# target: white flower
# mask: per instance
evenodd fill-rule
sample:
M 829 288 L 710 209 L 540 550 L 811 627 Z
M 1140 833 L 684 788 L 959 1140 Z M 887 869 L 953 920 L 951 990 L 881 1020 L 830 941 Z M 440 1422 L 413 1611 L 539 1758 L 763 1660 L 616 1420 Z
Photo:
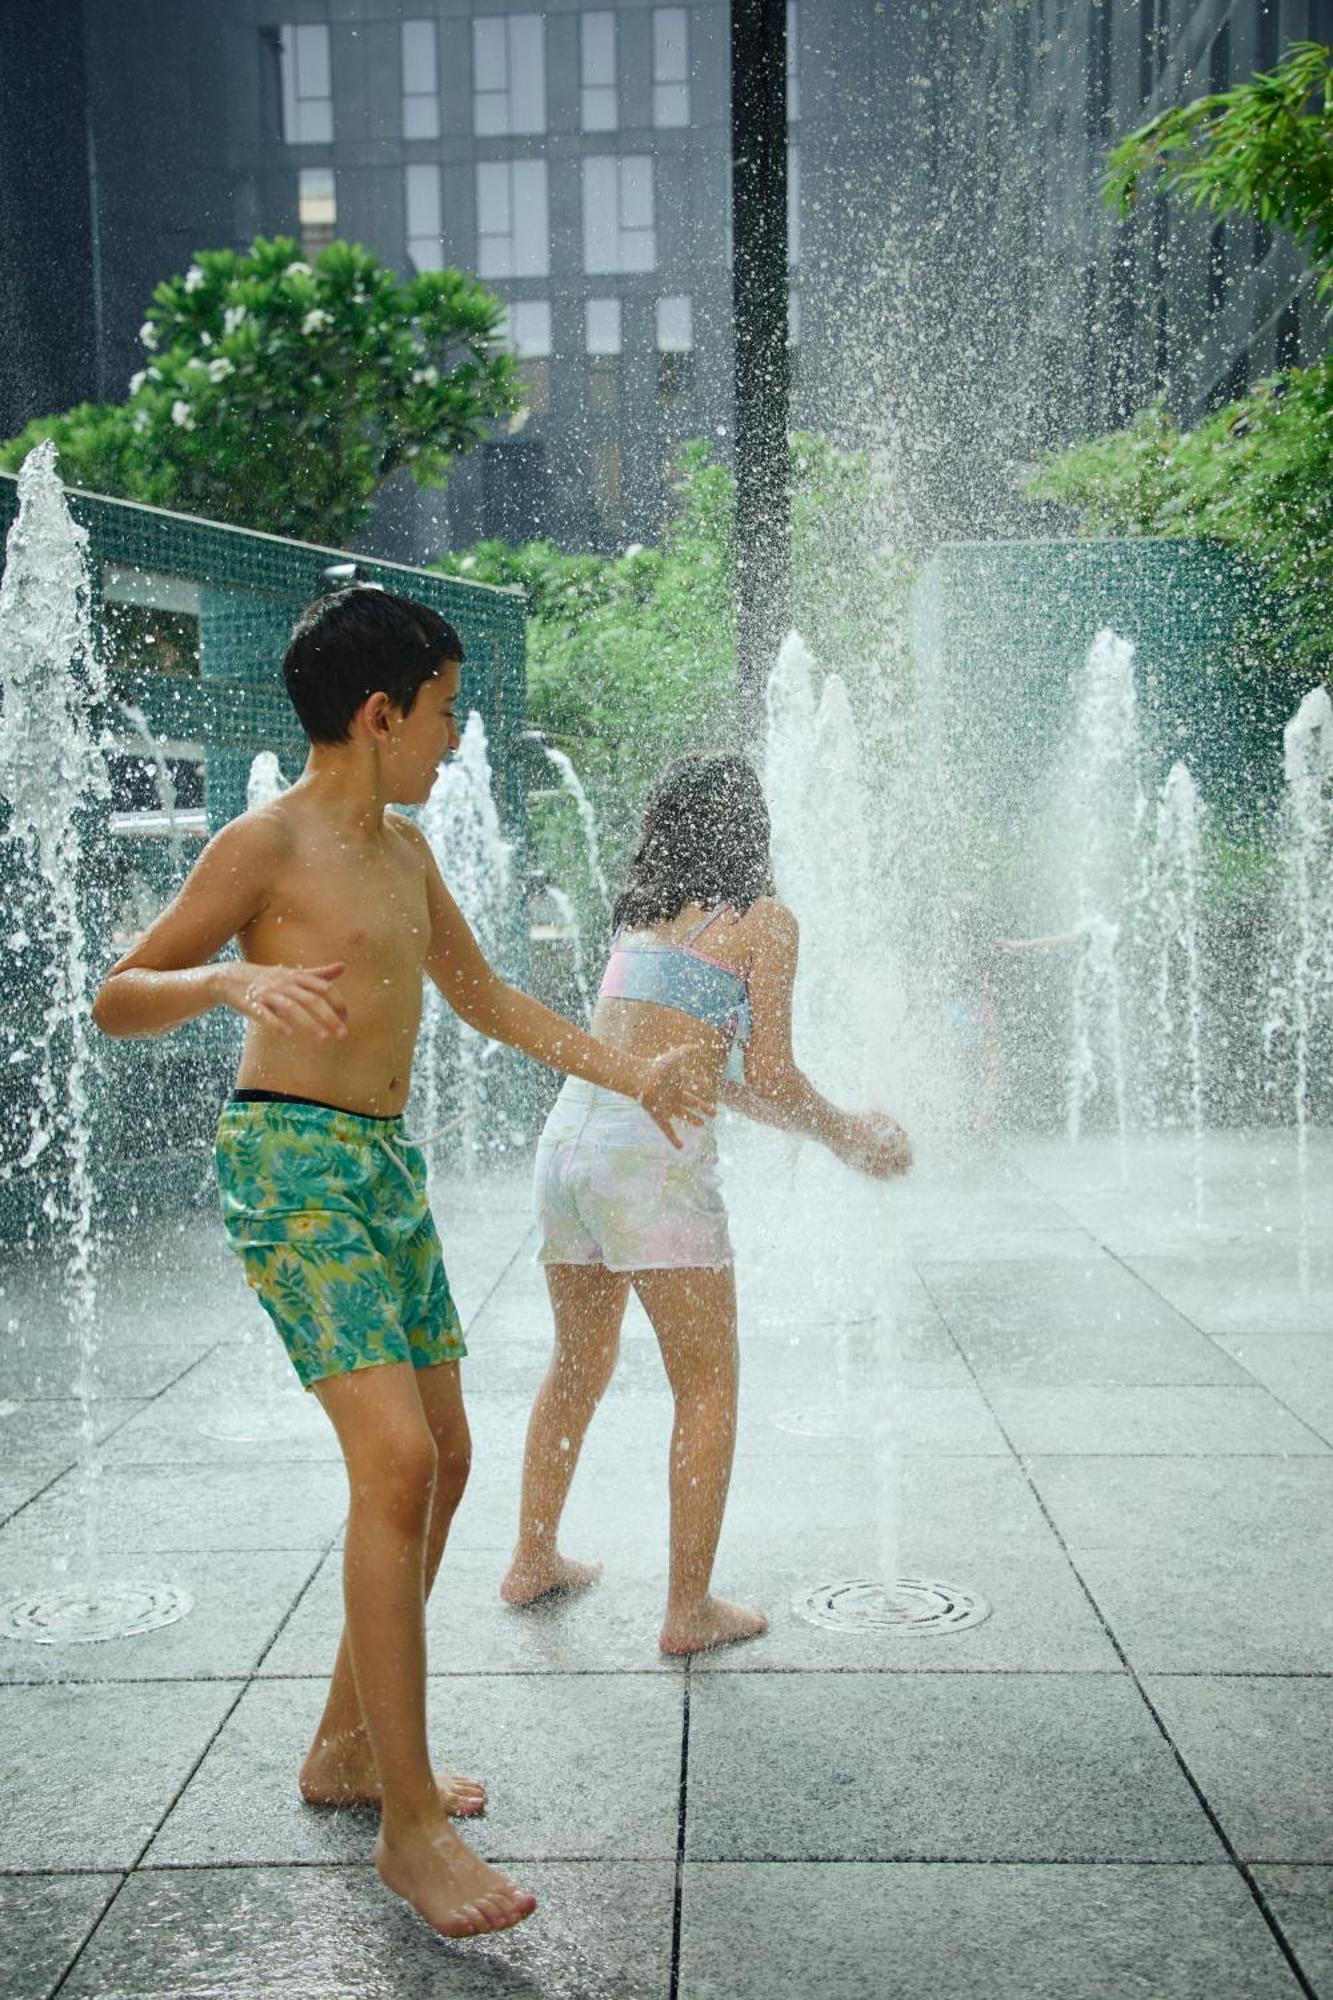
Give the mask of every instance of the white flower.
M 198 371 L 204 371 L 208 365 L 201 357 L 197 356 L 191 356 L 186 365 L 190 369 Z
M 296 260 L 289 264 L 285 269 L 285 276 L 313 276 L 312 267 L 304 261 Z
M 133 424 L 136 433 L 143 434 L 150 428 L 151 420 L 150 412 L 146 408 L 140 408 L 134 415 Z
M 302 324 L 302 334 L 309 335 L 320 333 L 332 324 L 332 315 L 323 309 L 316 307 L 307 312 Z
M 128 394 L 132 397 L 138 393 L 147 378 L 148 370 L 139 370 L 130 377 Z
M 200 341 L 203 346 L 207 347 L 213 345 L 213 337 L 210 331 L 206 329 L 201 329 L 199 335 Z
M 476 566 L 476 558 L 473 554 L 462 557 L 459 563 L 460 570 L 464 571 L 468 571 Z
M 191 293 L 203 286 L 206 281 L 206 276 L 202 268 L 193 263 L 188 269 L 184 279 L 184 289 L 187 293 Z
M 643 552 L 644 545 L 634 542 L 627 546 L 624 551 L 624 555 L 627 559 L 636 557 Z
M 174 425 L 185 430 L 191 430 L 196 427 L 189 402 L 178 398 L 172 405 L 171 416 Z
M 439 370 L 432 364 L 414 371 L 411 378 L 413 384 L 435 387 L 439 380 Z
M 213 383 L 220 383 L 236 372 L 234 364 L 228 357 L 221 356 L 211 361 L 208 365 L 208 372 L 210 379 Z
M 247 317 L 247 308 L 242 304 L 238 304 L 227 307 L 224 312 L 223 321 L 224 336 L 232 334 L 237 330 Z
M 151 322 L 145 321 L 139 330 L 139 339 L 142 346 L 150 351 L 156 350 L 158 339 L 156 330 Z

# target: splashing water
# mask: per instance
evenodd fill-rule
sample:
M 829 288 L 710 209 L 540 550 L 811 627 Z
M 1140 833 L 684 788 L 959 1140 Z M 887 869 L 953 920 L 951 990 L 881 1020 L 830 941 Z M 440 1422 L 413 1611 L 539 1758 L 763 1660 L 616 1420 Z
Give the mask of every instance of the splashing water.
M 593 806 L 573 765 L 567 754 L 545 741 L 544 737 L 536 736 L 544 755 L 559 775 L 562 785 L 574 802 L 583 834 L 591 878 L 609 920 L 613 900 L 601 861 L 599 836 Z
M 572 947 L 572 969 L 585 1027 L 591 1017 L 593 1002 L 586 975 L 586 965 L 582 933 L 573 899 L 557 886 L 548 882 L 546 891 L 555 907 Z
M 1268 1054 L 1281 1034 L 1290 1040 L 1294 1067 L 1292 1090 L 1300 1199 L 1303 1286 L 1308 1282 L 1309 1210 L 1309 1139 L 1312 1055 L 1315 1031 L 1333 1013 L 1333 707 L 1326 689 L 1320 686 L 1306 696 L 1284 730 L 1284 775 L 1286 787 L 1280 857 L 1280 926 L 1263 1041 Z
M 177 793 L 163 739 L 153 733 L 142 709 L 134 705 L 120 704 L 121 712 L 145 747 L 154 772 L 154 786 L 161 809 L 167 822 L 169 846 L 172 859 L 173 879 L 178 880 L 184 874 L 184 844 L 177 813 Z
M 262 750 L 256 754 L 252 762 L 246 785 L 246 810 L 253 810 L 272 802 L 288 788 L 275 753 Z
M 1086 940 L 1074 968 L 1066 1128 L 1072 1142 L 1079 1138 L 1086 1110 L 1103 1087 L 1105 1063 L 1123 1158 L 1128 1136 L 1128 1093 L 1119 944 L 1132 879 L 1134 847 L 1147 806 L 1139 775 L 1140 743 L 1132 645 L 1107 628 L 1095 637 L 1087 658 L 1076 720 L 1066 752 L 1059 808 L 1059 842 L 1067 861 L 1074 930 Z
M 493 962 L 502 948 L 511 880 L 511 846 L 503 837 L 493 793 L 487 738 L 481 715 L 474 710 L 467 719 L 458 753 L 441 767 L 420 822 L 443 876 L 486 957 Z M 441 1132 L 455 1098 L 464 1165 L 474 1166 L 480 1156 L 486 1067 L 497 1047 L 460 1020 L 455 1041 L 450 1011 L 432 984 L 427 985 L 417 1059 L 417 1073 L 424 1137 Z M 450 1091 L 449 1069 L 457 1049 L 456 1089 Z
M 11 809 L 5 840 L 18 849 L 13 910 L 0 951 L 10 962 L 0 972 L 11 989 L 30 983 L 29 952 L 38 954 L 45 1000 L 38 1034 L 20 1053 L 31 1063 L 32 1091 L 26 1145 L 12 1173 L 42 1172 L 42 1210 L 61 1249 L 63 1299 L 80 1354 L 77 1389 L 82 1415 L 87 1567 L 91 1573 L 97 1550 L 92 1404 L 97 1306 L 89 1132 L 89 973 L 79 891 L 83 863 L 81 815 L 109 793 L 108 774 L 91 718 L 106 696 L 105 674 L 95 648 L 90 617 L 85 531 L 72 521 L 55 467 L 55 447 L 47 442 L 30 453 L 18 477 L 19 513 L 9 536 L 0 599 L 0 657 L 3 661 L 3 707 L 0 711 L 0 795 Z
M 1203 1029 L 1200 913 L 1203 805 L 1187 765 L 1177 761 L 1169 773 L 1157 802 L 1154 837 L 1145 868 L 1144 910 L 1152 967 L 1156 1023 L 1155 1050 L 1161 1088 L 1168 1089 L 1176 1051 L 1182 1044 L 1188 1085 L 1188 1116 L 1191 1134 L 1195 1218 L 1202 1223 L 1205 1207 Z

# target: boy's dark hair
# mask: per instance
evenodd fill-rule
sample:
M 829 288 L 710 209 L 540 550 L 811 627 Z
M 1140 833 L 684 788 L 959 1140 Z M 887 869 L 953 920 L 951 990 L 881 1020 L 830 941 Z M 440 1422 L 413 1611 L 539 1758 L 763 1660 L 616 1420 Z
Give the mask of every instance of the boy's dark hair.
M 422 685 L 437 674 L 443 662 L 463 662 L 463 646 L 457 630 L 428 605 L 362 583 L 323 596 L 305 608 L 292 634 L 282 667 L 287 691 L 305 732 L 313 743 L 347 742 L 353 716 L 370 694 L 382 690 L 402 714 L 408 714 Z
M 745 757 L 691 755 L 673 762 L 653 790 L 646 804 L 639 845 L 613 912 L 614 925 L 638 926 L 668 921 L 690 902 L 710 906 L 728 904 L 743 913 L 757 898 L 774 893 L 768 811 L 756 770 Z

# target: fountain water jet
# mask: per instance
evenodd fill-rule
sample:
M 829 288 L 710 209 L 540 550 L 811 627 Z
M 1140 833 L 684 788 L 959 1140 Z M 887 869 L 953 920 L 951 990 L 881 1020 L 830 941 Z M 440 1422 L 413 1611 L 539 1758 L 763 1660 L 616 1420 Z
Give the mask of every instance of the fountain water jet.
M 10 808 L 5 840 L 18 849 L 17 910 L 3 949 L 23 961 L 33 948 L 43 960 L 46 996 L 40 1031 L 29 1046 L 33 1087 L 26 1147 L 7 1177 L 40 1169 L 45 1183 L 41 1208 L 61 1248 L 61 1298 L 80 1351 L 76 1387 L 81 1410 L 81 1483 L 84 1515 L 83 1575 L 75 1587 L 14 1599 L 0 1614 L 6 1634 L 47 1643 L 86 1641 L 151 1629 L 184 1615 L 190 1599 L 170 1586 L 100 1579 L 97 1539 L 99 1462 L 93 1416 L 98 1302 L 93 1221 L 95 1195 L 90 1156 L 90 983 L 80 893 L 83 860 L 82 817 L 110 795 L 107 771 L 93 717 L 107 698 L 106 676 L 94 643 L 89 606 L 86 532 L 71 519 L 57 473 L 54 444 L 46 443 L 31 452 L 18 477 L 19 512 L 9 537 L 0 597 L 0 657 L 4 664 L 0 735 L 0 795 Z
M 601 860 L 599 839 L 594 809 L 568 755 L 551 745 L 540 732 L 532 731 L 529 736 L 539 743 L 544 755 L 559 775 L 562 785 L 575 805 L 584 839 L 590 876 L 609 920 L 613 901 Z
M 1187 766 L 1178 760 L 1169 773 L 1157 803 L 1154 839 L 1146 864 L 1144 904 L 1153 969 L 1156 1027 L 1156 1050 L 1159 1072 L 1168 1072 L 1177 1044 L 1183 1040 L 1188 1085 L 1188 1117 L 1191 1135 L 1195 1219 L 1203 1222 L 1205 1205 L 1204 1156 L 1205 1131 L 1200 886 L 1202 867 L 1203 804 Z M 1169 1088 L 1169 1076 L 1162 1077 L 1162 1088 Z
M 270 751 L 260 751 L 253 758 L 246 785 L 246 806 L 249 811 L 271 803 L 289 787 L 282 773 L 276 754 Z

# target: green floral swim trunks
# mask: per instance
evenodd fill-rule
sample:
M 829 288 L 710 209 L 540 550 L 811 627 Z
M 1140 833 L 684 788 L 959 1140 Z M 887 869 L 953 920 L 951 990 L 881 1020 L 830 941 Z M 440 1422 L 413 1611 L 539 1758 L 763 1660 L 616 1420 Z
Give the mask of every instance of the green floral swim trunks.
M 255 1292 L 281 1335 L 302 1385 L 377 1364 L 408 1361 L 419 1368 L 460 1360 L 467 1353 L 427 1198 L 424 1157 L 404 1139 L 401 1119 L 372 1118 L 305 1102 L 231 1100 L 223 1107 L 217 1132 L 215 1159 L 224 1227 Z

